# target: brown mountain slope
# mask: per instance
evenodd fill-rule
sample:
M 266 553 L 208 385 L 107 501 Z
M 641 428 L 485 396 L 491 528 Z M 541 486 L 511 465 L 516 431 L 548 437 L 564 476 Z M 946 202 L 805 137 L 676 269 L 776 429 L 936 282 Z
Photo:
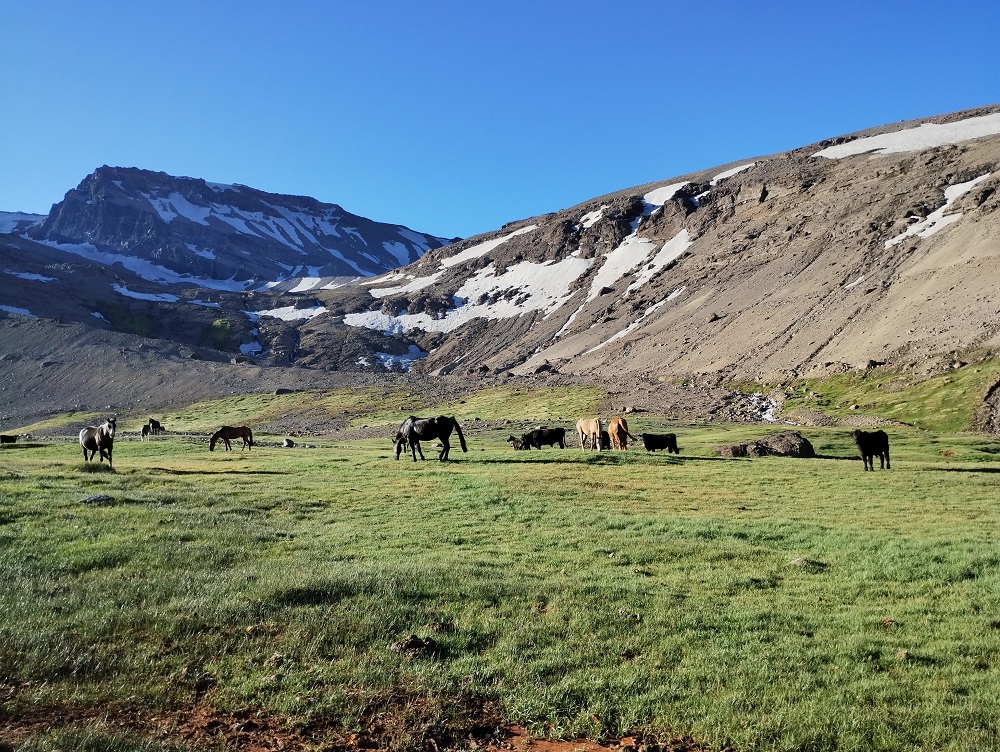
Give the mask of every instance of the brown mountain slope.
M 864 153 L 838 158 L 816 156 L 824 148 L 887 132 L 912 131 L 918 123 L 906 123 L 736 165 L 737 170 L 710 170 L 669 181 L 678 191 L 651 212 L 649 186 L 613 194 L 555 214 L 527 220 L 434 253 L 370 286 L 375 292 L 353 300 L 355 315 L 346 322 L 400 330 L 431 354 L 417 366 L 429 373 L 507 371 L 526 375 L 543 368 L 607 379 L 629 373 L 651 377 L 691 376 L 772 381 L 882 362 L 913 366 L 928 357 L 979 346 L 997 347 L 1000 309 L 992 292 L 1000 278 L 1000 134 L 896 153 Z M 935 119 L 940 123 L 984 118 L 997 107 Z M 571 277 L 565 288 L 540 290 L 541 279 Z M 901 237 L 910 228 L 926 228 L 935 232 Z M 482 253 L 484 241 L 496 242 Z

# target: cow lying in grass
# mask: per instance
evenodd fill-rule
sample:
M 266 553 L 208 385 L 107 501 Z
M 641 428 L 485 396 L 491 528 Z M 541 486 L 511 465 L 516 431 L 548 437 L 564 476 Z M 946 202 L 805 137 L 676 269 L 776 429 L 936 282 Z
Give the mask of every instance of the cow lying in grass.
M 643 433 L 639 435 L 647 452 L 652 452 L 665 449 L 670 453 L 680 454 L 675 433 L 659 434 Z

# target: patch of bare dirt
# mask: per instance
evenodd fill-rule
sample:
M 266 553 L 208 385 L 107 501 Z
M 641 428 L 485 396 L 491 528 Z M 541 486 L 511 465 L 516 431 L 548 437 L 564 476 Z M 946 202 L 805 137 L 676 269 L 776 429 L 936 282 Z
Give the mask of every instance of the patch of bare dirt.
M 521 726 L 499 723 L 495 707 L 488 703 L 460 706 L 461 711 L 476 711 L 478 717 L 466 717 L 463 724 L 445 723 L 428 726 L 427 710 L 436 716 L 438 709 L 407 703 L 390 702 L 370 715 L 361 731 L 347 733 L 327 718 L 303 723 L 266 711 L 224 712 L 207 703 L 167 713 L 155 713 L 129 707 L 86 708 L 55 707 L 41 708 L 12 717 L 0 713 L 0 752 L 6 752 L 54 731 L 74 730 L 151 741 L 181 744 L 197 749 L 223 749 L 244 752 L 304 752 L 308 750 L 359 752 L 366 750 L 418 750 L 422 752 L 443 752 L 447 750 L 481 750 L 485 752 L 708 752 L 733 752 L 728 743 L 717 749 L 687 737 L 637 734 L 600 742 L 586 739 L 556 740 L 536 738 Z

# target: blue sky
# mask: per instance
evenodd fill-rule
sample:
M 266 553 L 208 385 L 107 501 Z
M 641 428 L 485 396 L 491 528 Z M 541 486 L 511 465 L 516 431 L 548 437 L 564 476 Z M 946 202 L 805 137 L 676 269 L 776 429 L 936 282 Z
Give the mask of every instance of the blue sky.
M 468 236 L 617 190 L 794 147 L 881 124 L 1000 102 L 997 60 L 1000 8 L 995 1 L 727 2 L 457 1 L 404 2 L 295 0 L 275 2 L 0 0 L 6 33 L 0 48 L 0 151 L 0 210 L 44 213 L 100 164 L 136 167 L 318 198 L 365 216 L 445 236 Z

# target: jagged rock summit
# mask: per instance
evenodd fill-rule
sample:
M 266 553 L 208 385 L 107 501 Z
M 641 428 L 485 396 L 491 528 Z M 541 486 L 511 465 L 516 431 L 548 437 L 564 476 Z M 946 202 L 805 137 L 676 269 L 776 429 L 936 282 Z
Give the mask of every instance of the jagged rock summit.
M 204 288 L 241 290 L 300 277 L 325 278 L 371 277 L 417 260 L 428 251 L 452 241 L 418 232 L 405 227 L 373 221 L 308 197 L 271 194 L 241 185 L 221 184 L 140 169 L 103 166 L 92 173 L 50 210 L 49 216 L 28 231 L 28 237 L 109 265 L 119 263 L 147 280 L 162 283 L 190 283 Z

